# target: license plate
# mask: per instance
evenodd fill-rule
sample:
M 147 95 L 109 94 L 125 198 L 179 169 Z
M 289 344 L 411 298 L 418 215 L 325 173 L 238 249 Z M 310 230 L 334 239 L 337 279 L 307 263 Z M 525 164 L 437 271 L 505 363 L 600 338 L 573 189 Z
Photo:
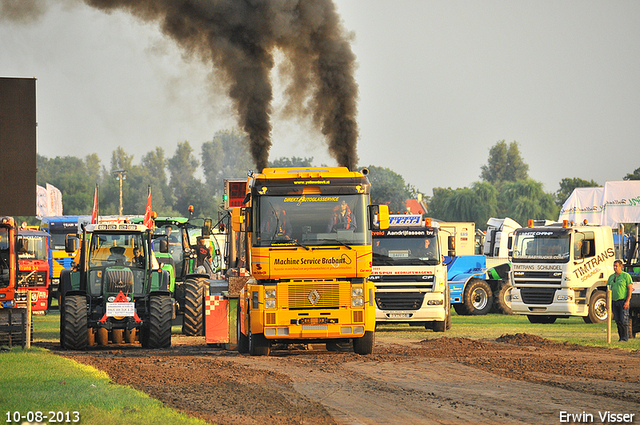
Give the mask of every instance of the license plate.
M 388 314 L 389 319 L 390 318 L 410 318 L 411 316 L 411 314 L 405 313 L 392 313 Z
M 106 305 L 106 317 L 133 317 L 135 313 L 135 303 L 131 302 L 117 302 L 111 303 L 107 302 Z
M 311 318 L 304 318 L 299 320 L 300 325 L 301 324 L 326 324 L 328 319 L 324 318 L 319 318 L 313 317 Z

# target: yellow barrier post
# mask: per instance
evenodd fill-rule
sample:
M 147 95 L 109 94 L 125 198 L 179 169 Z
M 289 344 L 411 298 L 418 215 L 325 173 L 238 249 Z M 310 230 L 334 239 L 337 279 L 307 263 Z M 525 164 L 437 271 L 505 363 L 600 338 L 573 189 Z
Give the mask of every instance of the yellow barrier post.
M 607 289 L 606 304 L 607 302 L 607 343 L 610 344 L 611 342 L 611 328 L 612 310 L 611 303 L 612 293 L 611 289 Z

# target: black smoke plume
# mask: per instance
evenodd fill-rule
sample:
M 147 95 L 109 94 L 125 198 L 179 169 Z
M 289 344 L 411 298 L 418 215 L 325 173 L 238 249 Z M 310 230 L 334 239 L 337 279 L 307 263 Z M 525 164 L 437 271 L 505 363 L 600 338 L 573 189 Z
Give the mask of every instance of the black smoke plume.
M 291 79 L 286 91 L 289 109 L 299 113 L 311 111 L 314 122 L 327 139 L 331 154 L 339 164 L 353 170 L 357 164 L 356 146 L 358 135 L 356 119 L 358 87 L 354 80 L 355 58 L 332 0 L 83 0 L 89 5 L 104 11 L 125 10 L 146 22 L 159 22 L 163 33 L 169 36 L 189 55 L 194 55 L 213 66 L 225 78 L 229 94 L 238 113 L 240 124 L 249 136 L 251 153 L 259 171 L 266 167 L 271 143 L 271 102 L 273 97 L 270 73 L 275 63 L 274 54 L 278 49 L 285 54 L 286 65 L 282 68 Z

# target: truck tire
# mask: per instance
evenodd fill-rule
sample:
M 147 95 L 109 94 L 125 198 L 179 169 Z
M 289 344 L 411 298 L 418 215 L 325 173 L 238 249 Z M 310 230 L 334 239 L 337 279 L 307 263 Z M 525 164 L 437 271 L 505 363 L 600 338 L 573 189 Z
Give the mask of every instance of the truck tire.
M 557 318 L 556 316 L 546 315 L 527 315 L 527 317 L 530 323 L 535 324 L 554 324 Z
M 365 331 L 365 335 L 362 337 L 353 339 L 353 348 L 355 353 L 362 355 L 368 355 L 373 353 L 373 349 L 375 344 L 375 333 L 371 331 Z
M 509 315 L 513 314 L 511 306 L 511 293 L 513 288 L 511 284 L 507 282 L 502 282 L 497 293 L 494 298 L 494 304 L 497 312 L 501 314 Z
M 159 348 L 167 348 L 171 346 L 171 326 L 173 306 L 171 297 L 167 295 L 162 295 L 158 296 L 151 296 L 149 304 L 149 315 L 148 328 L 147 347 L 152 349 Z
M 249 352 L 249 342 L 247 336 L 241 332 L 241 308 L 239 304 L 237 307 L 237 348 L 239 353 L 244 354 Z
M 89 341 L 88 328 L 87 303 L 85 295 L 71 295 L 64 297 L 64 304 L 62 308 L 64 311 L 62 315 L 64 322 L 63 330 L 61 333 L 61 344 L 65 349 L 74 350 L 86 350 Z
M 257 334 L 253 334 L 249 327 L 248 334 L 248 338 L 249 354 L 253 356 L 269 356 L 271 349 L 271 342 L 265 337 L 263 333 Z
M 472 278 L 465 286 L 463 297 L 463 303 L 469 315 L 485 315 L 491 310 L 492 304 L 492 292 L 486 281 L 476 278 Z
M 185 299 L 183 323 L 182 331 L 184 335 L 191 336 L 204 336 L 204 286 L 206 281 L 204 279 L 196 278 L 190 278 L 184 281 L 185 291 Z
M 605 292 L 601 290 L 596 290 L 598 291 L 594 291 L 589 301 L 588 315 L 583 317 L 584 323 L 602 323 L 607 321 L 607 309 L 606 296 Z

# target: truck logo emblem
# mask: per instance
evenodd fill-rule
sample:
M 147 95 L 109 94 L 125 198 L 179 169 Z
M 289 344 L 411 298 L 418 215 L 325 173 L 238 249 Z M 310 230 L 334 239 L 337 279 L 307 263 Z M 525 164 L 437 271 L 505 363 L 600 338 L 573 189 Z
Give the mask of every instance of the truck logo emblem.
M 308 298 L 309 301 L 312 305 L 316 305 L 320 299 L 320 296 L 317 290 L 313 290 L 309 293 Z

